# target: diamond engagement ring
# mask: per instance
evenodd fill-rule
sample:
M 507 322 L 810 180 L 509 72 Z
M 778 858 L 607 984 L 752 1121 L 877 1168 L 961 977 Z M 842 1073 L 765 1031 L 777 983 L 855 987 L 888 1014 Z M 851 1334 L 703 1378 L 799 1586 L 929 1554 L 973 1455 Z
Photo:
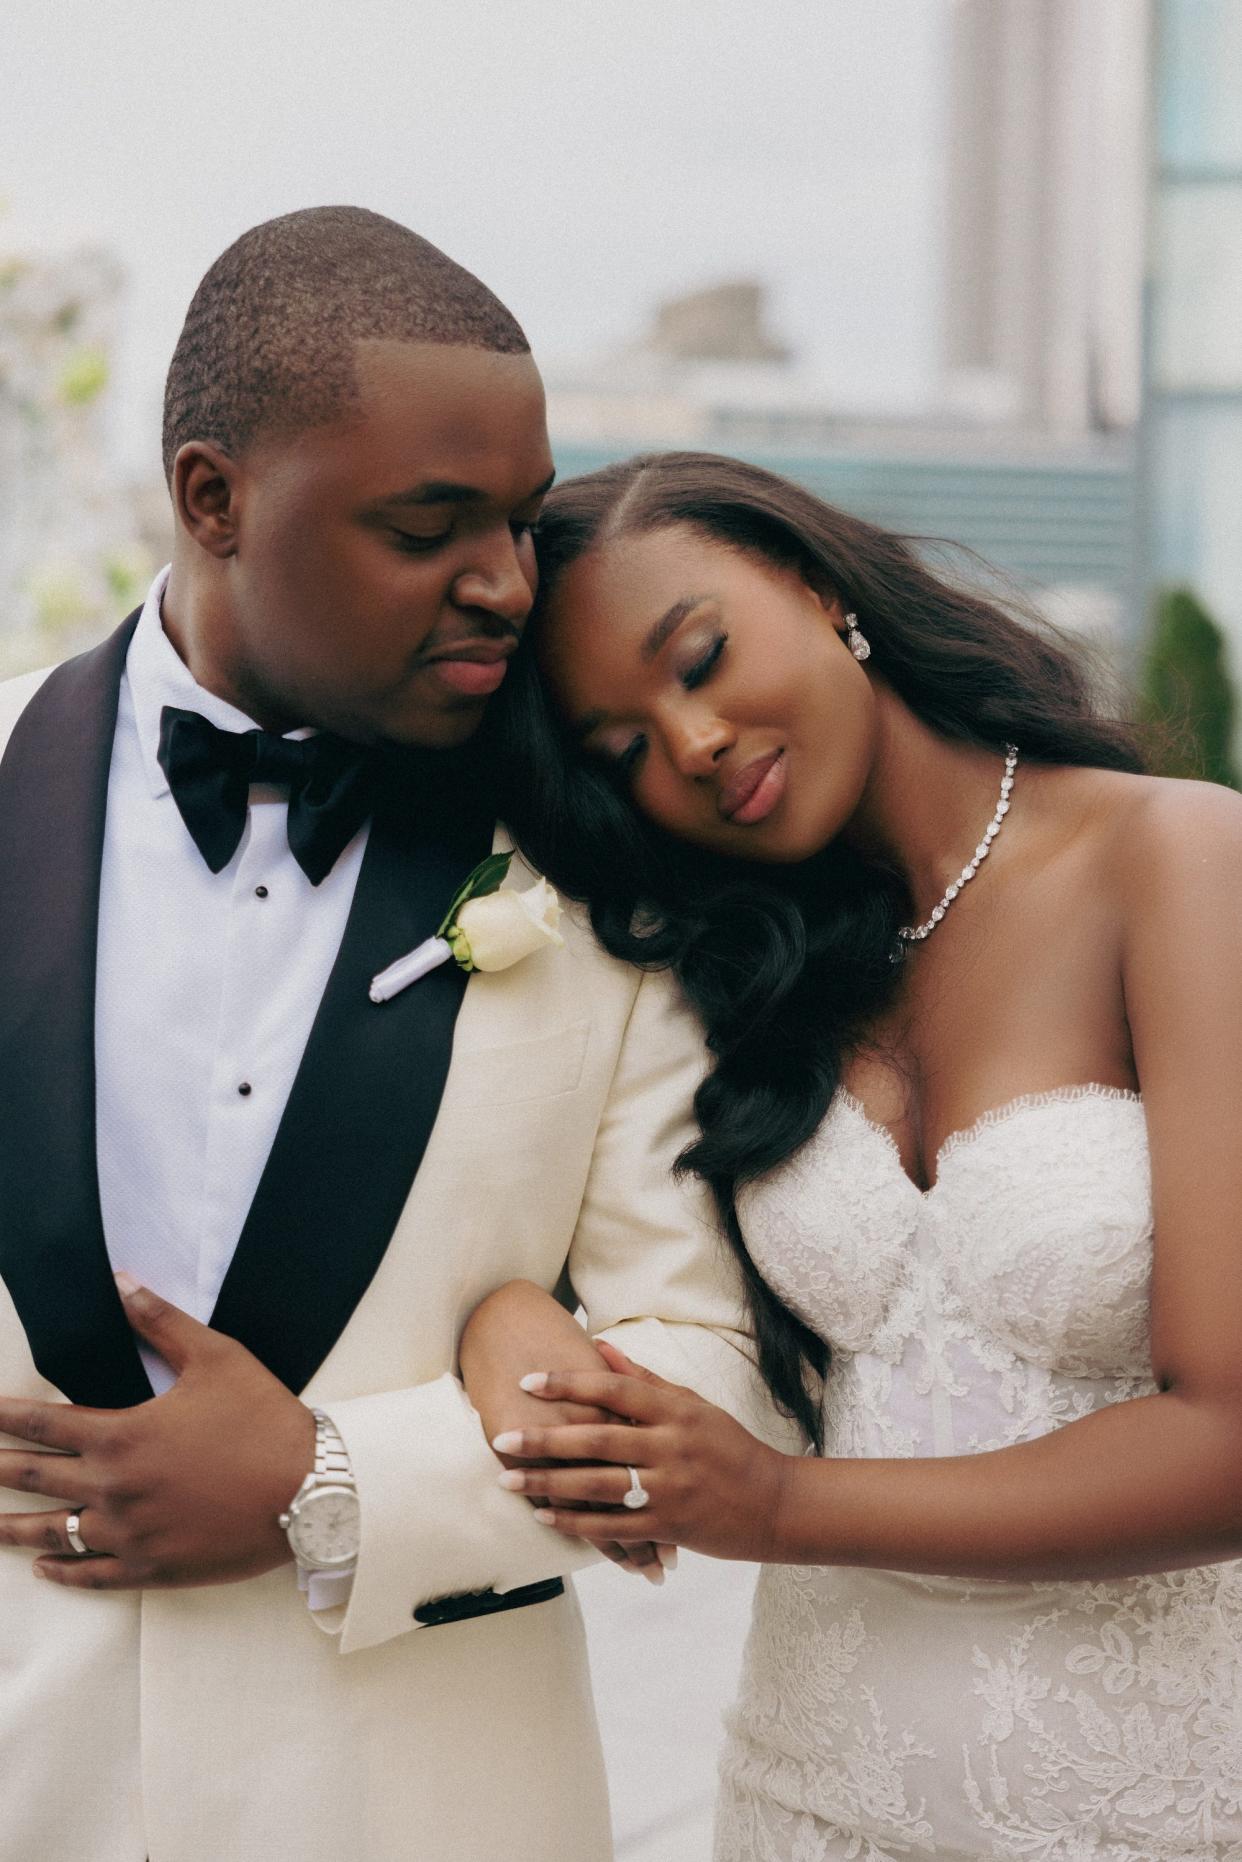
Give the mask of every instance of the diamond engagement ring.
M 623 1497 L 623 1506 L 634 1511 L 640 1509 L 648 1504 L 650 1496 L 641 1483 L 637 1470 L 631 1466 L 626 1469 L 630 1478 L 630 1489 Z
M 80 1533 L 81 1517 L 80 1512 L 72 1512 L 67 1517 L 65 1530 L 68 1543 L 77 1556 L 90 1555 L 90 1549 L 84 1541 Z

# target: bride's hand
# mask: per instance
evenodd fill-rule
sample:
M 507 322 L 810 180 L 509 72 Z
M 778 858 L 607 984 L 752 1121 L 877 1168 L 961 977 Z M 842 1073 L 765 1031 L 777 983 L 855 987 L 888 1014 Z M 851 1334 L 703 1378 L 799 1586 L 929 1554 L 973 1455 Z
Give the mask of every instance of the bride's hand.
M 604 1412 L 566 1403 L 548 1415 L 545 1407 L 519 1389 L 519 1375 L 532 1360 L 556 1363 L 567 1369 L 600 1369 L 601 1357 L 585 1331 L 551 1295 L 528 1281 L 514 1281 L 501 1286 L 482 1301 L 467 1323 L 459 1345 L 459 1368 L 469 1397 L 489 1437 L 516 1432 L 531 1423 L 609 1420 Z M 597 1548 L 614 1563 L 660 1584 L 666 1563 L 673 1560 L 668 1547 L 663 1555 L 649 1540 L 622 1546 L 611 1541 L 600 1541 Z
M 538 1517 L 570 1536 L 627 1543 L 644 1537 L 725 1558 L 779 1563 L 780 1515 L 792 1458 L 767 1447 L 720 1409 L 632 1363 L 613 1346 L 600 1342 L 597 1347 L 612 1371 L 535 1373 L 521 1379 L 523 1389 L 547 1402 L 593 1405 L 625 1420 L 550 1426 L 505 1433 L 492 1443 L 499 1453 L 579 1465 L 514 1469 L 501 1478 L 506 1487 L 549 1502 Z M 622 1503 L 631 1486 L 629 1468 L 634 1468 L 649 1499 L 643 1507 L 629 1511 Z

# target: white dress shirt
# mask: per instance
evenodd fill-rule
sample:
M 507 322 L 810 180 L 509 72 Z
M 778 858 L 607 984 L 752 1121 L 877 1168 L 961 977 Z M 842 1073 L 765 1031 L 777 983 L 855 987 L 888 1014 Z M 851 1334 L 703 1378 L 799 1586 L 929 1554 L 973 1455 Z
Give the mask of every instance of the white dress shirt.
M 95 1037 L 98 1171 L 104 1230 L 110 1262 L 203 1322 L 209 1320 L 275 1137 L 349 914 L 369 828 L 362 828 L 318 887 L 312 885 L 288 849 L 285 791 L 253 786 L 246 828 L 230 864 L 213 875 L 186 828 L 157 758 L 162 710 L 166 704 L 195 711 L 228 732 L 255 729 L 253 720 L 198 685 L 163 630 L 159 605 L 169 574 L 163 570 L 148 594 L 127 655 L 109 778 L 98 925 Z M 157 1394 L 174 1381 L 167 1365 L 145 1346 L 141 1352 Z

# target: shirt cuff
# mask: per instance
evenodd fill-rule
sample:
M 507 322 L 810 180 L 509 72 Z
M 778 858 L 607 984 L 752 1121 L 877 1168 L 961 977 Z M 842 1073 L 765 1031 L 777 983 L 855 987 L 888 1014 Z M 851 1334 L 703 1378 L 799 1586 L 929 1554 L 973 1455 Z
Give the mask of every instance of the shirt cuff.
M 312 1571 L 297 1567 L 298 1589 L 306 1594 L 308 1607 L 313 1613 L 349 1604 L 356 1566 L 352 1562 L 347 1568 L 331 1571 Z

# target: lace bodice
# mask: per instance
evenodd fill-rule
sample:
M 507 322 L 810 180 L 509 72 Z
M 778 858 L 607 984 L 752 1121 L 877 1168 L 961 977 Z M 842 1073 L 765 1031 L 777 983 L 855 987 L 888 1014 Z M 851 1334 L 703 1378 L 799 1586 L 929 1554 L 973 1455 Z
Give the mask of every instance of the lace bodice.
M 828 1395 L 829 1453 L 941 1455 L 1001 1446 L 1030 1437 L 1103 1402 L 1150 1388 L 1147 1312 L 1152 1230 L 1145 1119 L 1136 1094 L 1087 1085 L 1025 1097 L 986 1115 L 940 1148 L 933 1188 L 922 1192 L 905 1173 L 892 1140 L 847 1094 L 839 1094 L 819 1131 L 787 1165 L 742 1195 L 739 1211 L 754 1260 L 778 1293 L 833 1349 L 837 1362 Z
M 772 1567 L 762 1574 L 739 1701 L 732 1717 L 717 1838 L 717 1862 L 883 1862 L 910 1855 L 1065 1862 L 1242 1862 L 1242 1574 L 1234 1564 L 1116 1583 L 1001 1584 L 850 1570 Z M 860 1457 L 965 1454 L 1009 1446 L 1151 1389 L 1148 1306 L 1153 1237 L 1147 1126 L 1138 1096 L 1097 1085 L 1026 1096 L 987 1115 L 941 1147 L 933 1187 L 922 1192 L 905 1173 L 892 1138 L 843 1093 L 798 1155 L 743 1194 L 738 1208 L 754 1261 L 783 1299 L 834 1348 L 825 1401 L 826 1453 Z

